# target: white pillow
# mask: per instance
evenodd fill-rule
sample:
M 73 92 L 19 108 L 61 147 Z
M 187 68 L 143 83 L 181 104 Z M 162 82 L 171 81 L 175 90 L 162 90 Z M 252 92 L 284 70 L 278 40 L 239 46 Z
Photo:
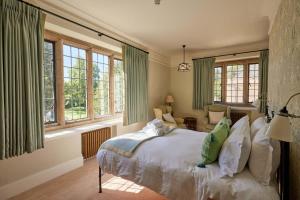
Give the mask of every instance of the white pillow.
M 260 117 L 256 119 L 251 125 L 251 136 L 250 134 L 251 139 L 252 141 L 258 131 L 263 128 L 266 124 L 266 121 L 264 117 Z
M 209 120 L 210 124 L 217 124 L 224 116 L 224 112 L 215 112 L 209 111 Z
M 266 137 L 266 132 L 269 126 L 268 124 L 265 124 L 265 126 L 259 130 L 253 139 L 251 152 L 249 160 L 249 170 L 256 179 L 259 183 L 260 182 L 265 185 L 269 185 L 270 181 L 275 177 L 275 174 L 280 162 L 280 145 L 279 141 L 273 140 L 267 136 Z
M 172 116 L 171 113 L 165 113 L 167 114 L 163 114 L 163 117 L 165 121 L 173 123 L 177 123 L 176 122 Z
M 236 122 L 231 130 L 230 136 L 226 139 L 222 147 L 219 157 L 219 164 L 222 177 L 227 175 L 231 177 L 235 174 L 241 172 L 244 168 L 248 160 L 251 149 L 250 128 L 248 114 L 242 118 L 237 122 Z

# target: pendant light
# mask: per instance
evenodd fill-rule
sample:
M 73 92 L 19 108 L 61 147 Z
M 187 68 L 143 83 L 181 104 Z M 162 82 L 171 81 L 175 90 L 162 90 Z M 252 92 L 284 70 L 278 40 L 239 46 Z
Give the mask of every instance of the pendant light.
M 183 62 L 178 65 L 177 71 L 181 72 L 185 72 L 189 71 L 191 67 L 190 64 L 186 63 L 185 60 L 185 49 L 186 45 L 181 46 L 183 47 Z
M 155 5 L 160 5 L 160 0 L 154 0 Z

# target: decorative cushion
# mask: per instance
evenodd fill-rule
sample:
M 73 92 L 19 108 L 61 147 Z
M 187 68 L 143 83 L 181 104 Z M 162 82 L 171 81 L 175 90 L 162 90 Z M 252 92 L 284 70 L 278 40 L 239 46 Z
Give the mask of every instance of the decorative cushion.
M 255 137 L 256 133 L 266 125 L 266 121 L 264 117 L 260 117 L 256 119 L 251 125 L 251 140 Z
M 158 108 L 154 108 L 153 111 L 154 109 L 155 118 L 162 120 L 164 120 L 162 118 L 162 114 L 163 114 L 162 110 Z
M 210 124 L 217 124 L 224 116 L 224 112 L 215 112 L 209 111 L 209 120 Z
M 248 160 L 251 149 L 250 128 L 249 123 L 249 119 L 248 115 L 242 118 L 234 124 L 230 131 L 230 135 L 224 143 L 219 157 L 219 163 L 221 171 L 221 175 L 224 176 L 228 175 L 228 176 L 232 177 L 235 173 L 237 173 L 241 172 L 244 168 Z
M 165 113 L 167 114 L 163 114 L 163 117 L 165 121 L 173 123 L 176 123 L 175 119 L 172 117 L 171 113 Z
M 208 164 L 212 163 L 217 160 L 219 153 L 220 150 L 229 133 L 230 128 L 229 127 L 229 121 L 225 116 L 216 126 L 213 131 L 206 136 L 203 143 L 202 148 L 201 157 L 202 155 L 201 162 L 197 165 L 200 167 L 205 167 L 206 164 Z
M 249 170 L 256 179 L 256 180 L 264 185 L 269 185 L 270 181 L 274 178 L 276 171 L 279 166 L 280 160 L 280 145 L 279 141 L 273 140 L 266 136 L 266 132 L 269 126 L 268 124 L 265 124 L 256 134 L 253 139 L 251 152 L 249 160 Z
M 209 111 L 216 112 L 224 112 L 224 116 L 226 116 L 229 120 L 230 118 L 230 110 L 231 110 L 230 106 L 226 105 L 218 104 L 215 104 L 211 105 L 205 106 L 205 110 L 207 110 L 206 117 L 208 117 L 208 113 Z

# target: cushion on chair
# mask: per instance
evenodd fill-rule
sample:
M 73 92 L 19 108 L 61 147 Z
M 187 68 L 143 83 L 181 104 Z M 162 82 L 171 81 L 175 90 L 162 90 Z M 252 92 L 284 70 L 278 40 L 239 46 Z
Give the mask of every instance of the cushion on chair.
M 224 113 L 226 112 L 222 111 L 224 112 L 215 112 L 209 111 L 209 120 L 210 124 L 216 124 L 224 117 Z
M 155 118 L 162 120 L 164 120 L 163 118 L 163 114 L 170 113 L 172 113 L 172 107 L 170 106 L 164 105 L 160 105 L 162 106 L 159 106 L 153 109 L 155 116 Z M 170 122 L 164 121 L 164 124 L 168 126 L 176 127 L 181 128 L 186 128 L 185 124 L 184 123 L 184 119 L 182 118 L 174 118 L 175 122 Z
M 224 116 L 226 116 L 229 120 L 230 116 L 230 106 L 218 104 L 215 104 L 211 105 L 207 105 L 206 108 L 206 117 L 208 117 L 209 111 L 216 112 L 224 112 Z
M 165 113 L 167 114 L 163 114 L 163 119 L 168 122 L 175 123 L 176 123 L 176 122 L 172 115 L 170 114 L 172 113 Z

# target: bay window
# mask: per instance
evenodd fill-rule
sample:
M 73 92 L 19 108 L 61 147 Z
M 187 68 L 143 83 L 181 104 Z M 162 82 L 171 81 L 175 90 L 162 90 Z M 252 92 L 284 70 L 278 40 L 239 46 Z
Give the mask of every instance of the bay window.
M 213 90 L 214 98 L 214 102 L 239 105 L 249 105 L 259 97 L 259 68 L 258 59 L 246 59 L 244 60 L 223 62 L 215 64 L 214 71 L 214 92 Z

